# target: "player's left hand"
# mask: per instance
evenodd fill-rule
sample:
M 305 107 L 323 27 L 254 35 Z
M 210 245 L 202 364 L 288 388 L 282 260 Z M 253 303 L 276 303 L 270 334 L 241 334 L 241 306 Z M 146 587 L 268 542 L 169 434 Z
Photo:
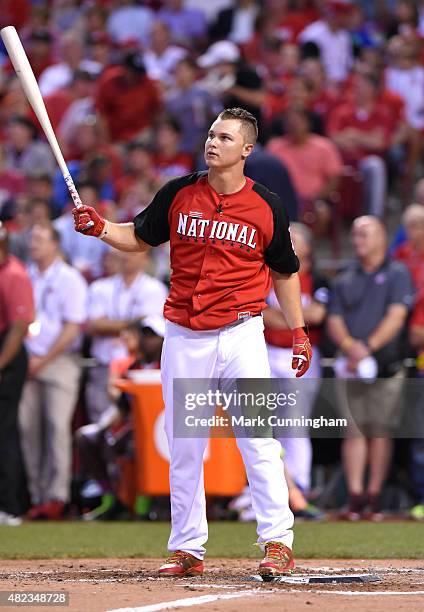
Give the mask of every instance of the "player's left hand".
M 72 212 L 74 220 L 74 227 L 77 232 L 96 237 L 100 237 L 104 230 L 106 221 L 97 212 L 93 207 L 84 205 L 73 208 Z
M 297 370 L 296 377 L 301 377 L 306 373 L 310 366 L 312 355 L 312 349 L 306 328 L 301 327 L 292 330 L 293 336 L 293 348 L 292 369 Z

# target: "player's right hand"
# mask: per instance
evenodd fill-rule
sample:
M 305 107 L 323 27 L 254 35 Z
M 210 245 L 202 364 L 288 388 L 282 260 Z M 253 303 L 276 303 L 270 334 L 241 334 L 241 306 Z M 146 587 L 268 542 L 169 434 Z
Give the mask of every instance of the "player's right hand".
M 88 235 L 97 237 L 101 236 L 105 226 L 105 219 L 102 218 L 93 207 L 82 205 L 82 206 L 73 208 L 72 212 L 74 220 L 75 231 Z
M 301 327 L 292 330 L 293 336 L 293 344 L 292 369 L 297 370 L 296 375 L 297 378 L 303 376 L 307 371 L 309 369 L 312 357 L 312 349 L 306 327 Z

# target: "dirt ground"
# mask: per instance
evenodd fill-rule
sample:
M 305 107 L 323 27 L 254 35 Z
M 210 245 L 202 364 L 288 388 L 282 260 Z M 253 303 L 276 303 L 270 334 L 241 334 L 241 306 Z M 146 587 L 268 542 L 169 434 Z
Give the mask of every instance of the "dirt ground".
M 407 610 L 424 610 L 424 561 L 396 560 L 298 560 L 295 575 L 371 574 L 380 576 L 380 582 L 367 583 L 294 585 L 256 582 L 251 577 L 256 573 L 257 561 L 240 559 L 208 560 L 204 577 L 174 579 L 156 578 L 156 571 L 161 560 L 147 559 L 1 561 L 0 591 L 67 591 L 70 596 L 70 605 L 61 609 L 82 612 L 101 612 L 121 610 L 150 612 L 187 607 L 214 612 L 256 611 L 265 604 L 268 612 L 325 610 L 331 612 L 339 612 L 347 603 L 351 612 L 362 611 L 385 612 Z M 53 607 L 38 606 L 29 608 L 42 612 Z M 15 610 L 17 607 L 1 606 L 1 610 Z

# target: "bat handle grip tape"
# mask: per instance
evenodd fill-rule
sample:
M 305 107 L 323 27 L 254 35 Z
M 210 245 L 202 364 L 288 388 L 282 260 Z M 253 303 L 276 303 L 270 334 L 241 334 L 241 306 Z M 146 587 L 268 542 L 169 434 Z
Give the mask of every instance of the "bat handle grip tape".
M 69 191 L 72 198 L 74 204 L 77 208 L 81 206 L 82 206 L 82 202 L 77 191 L 73 180 L 70 174 L 64 176 L 64 179 Z

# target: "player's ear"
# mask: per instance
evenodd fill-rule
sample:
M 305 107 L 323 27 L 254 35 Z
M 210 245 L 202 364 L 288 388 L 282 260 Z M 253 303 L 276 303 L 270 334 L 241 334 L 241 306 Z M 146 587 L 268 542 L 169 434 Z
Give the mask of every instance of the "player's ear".
M 252 153 L 254 146 L 255 145 L 251 144 L 245 143 L 243 147 L 242 158 L 244 160 Z

